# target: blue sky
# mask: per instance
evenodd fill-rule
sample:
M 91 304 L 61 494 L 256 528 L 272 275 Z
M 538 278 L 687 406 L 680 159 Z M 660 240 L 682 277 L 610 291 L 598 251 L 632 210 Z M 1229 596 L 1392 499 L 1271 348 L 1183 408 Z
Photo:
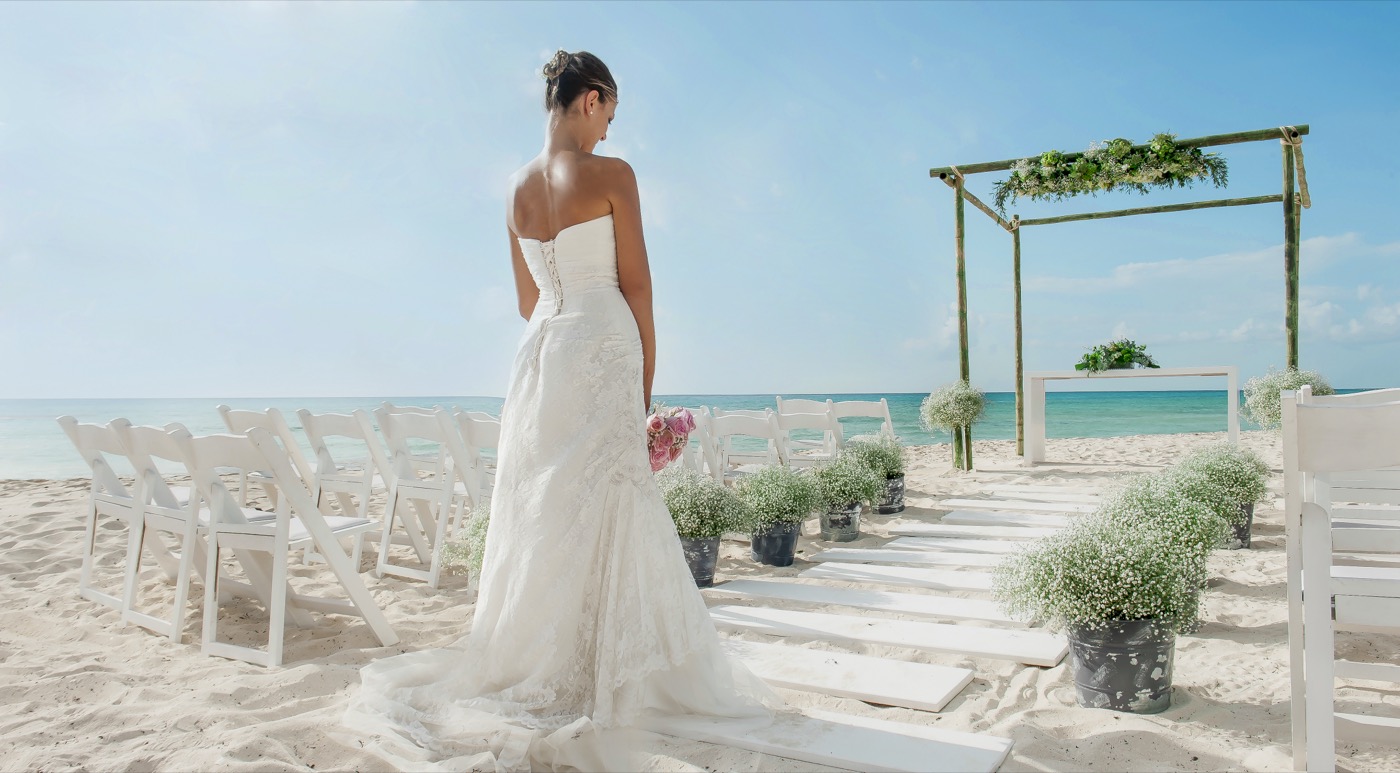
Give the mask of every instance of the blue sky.
M 1399 158 L 1392 139 L 1400 117 L 1397 3 L 817 4 L 154 3 L 0 3 L 0 398 L 230 396 L 501 395 L 523 323 L 515 312 L 502 198 L 508 173 L 540 151 L 544 119 L 538 70 L 555 48 L 590 50 L 607 60 L 621 86 L 617 122 L 599 152 L 626 158 L 638 172 L 655 286 L 659 353 L 656 393 L 925 391 L 957 377 L 952 195 L 929 167 L 1084 149 L 1095 140 L 1173 132 L 1185 137 L 1308 122 L 1305 153 L 1314 206 L 1303 213 L 1301 362 L 1350 387 L 1400 383 Z M 1284 363 L 1281 211 L 1272 205 L 1039 227 L 1023 233 L 1027 369 L 1067 369 L 1086 347 L 1126 333 L 1167 365 L 1239 364 L 1245 377 Z M 1009 237 L 969 207 L 967 239 L 973 382 L 993 392 L 1013 387 Z M 1024 217 L 1278 192 L 1282 175 L 1278 144 L 1227 145 L 1231 186 L 1013 206 Z M 970 189 L 989 199 L 997 173 L 971 177 Z

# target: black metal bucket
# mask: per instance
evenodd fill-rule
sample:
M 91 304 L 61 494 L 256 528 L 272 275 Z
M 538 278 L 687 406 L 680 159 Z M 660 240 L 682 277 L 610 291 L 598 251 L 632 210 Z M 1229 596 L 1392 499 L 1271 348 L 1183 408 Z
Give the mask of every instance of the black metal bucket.
M 762 531 L 753 533 L 751 537 L 751 554 L 754 560 L 760 563 L 773 566 L 790 566 L 794 561 L 797 539 L 801 531 L 801 522 L 771 524 Z
M 843 507 L 834 507 L 820 515 L 820 531 L 822 539 L 829 541 L 842 542 L 848 542 L 857 539 L 860 535 L 859 527 L 862 504 L 858 501 Z
M 901 475 L 886 480 L 886 495 L 884 501 L 874 507 L 874 512 L 880 514 L 892 514 L 902 512 L 905 508 L 904 500 L 905 492 L 905 475 Z
M 1078 701 L 1081 706 L 1144 714 L 1162 712 L 1170 706 L 1175 634 L 1162 628 L 1153 620 L 1111 621 L 1106 627 L 1092 630 L 1070 628 L 1068 638 L 1073 660 L 1072 665 Z
M 1254 515 L 1255 502 L 1239 505 L 1245 516 L 1242 523 L 1234 525 L 1235 544 L 1230 547 L 1233 549 L 1249 549 L 1251 545 L 1252 524 Z
M 704 539 L 681 539 L 684 554 L 697 587 L 709 587 L 713 585 L 719 549 L 720 537 L 715 537 Z

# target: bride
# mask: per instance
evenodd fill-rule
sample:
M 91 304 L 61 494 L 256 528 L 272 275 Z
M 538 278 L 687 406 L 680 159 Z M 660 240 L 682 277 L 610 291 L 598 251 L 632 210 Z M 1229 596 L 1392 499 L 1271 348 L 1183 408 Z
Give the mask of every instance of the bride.
M 636 178 L 626 161 L 592 154 L 605 138 L 618 107 L 616 84 L 604 63 L 591 53 L 559 51 L 544 68 L 547 126 L 544 150 L 512 177 L 506 218 L 521 314 L 528 320 L 513 367 L 503 410 L 495 493 L 471 632 L 454 648 L 414 652 L 377 661 L 362 669 L 362 687 L 345 717 L 383 757 L 404 768 L 635 770 L 622 752 L 623 729 L 671 715 L 765 717 L 779 699 L 745 667 L 725 655 L 683 556 L 678 538 L 650 469 L 644 427 L 656 360 L 651 290 Z

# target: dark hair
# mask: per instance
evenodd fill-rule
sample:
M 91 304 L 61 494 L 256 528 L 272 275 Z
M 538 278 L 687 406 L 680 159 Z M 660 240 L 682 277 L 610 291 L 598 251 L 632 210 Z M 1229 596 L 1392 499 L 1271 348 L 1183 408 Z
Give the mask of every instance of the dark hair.
M 545 94 L 545 108 L 551 111 L 571 105 L 575 99 L 591 90 L 597 90 L 604 99 L 616 101 L 618 95 L 616 84 L 608 68 L 597 56 L 585 51 L 570 53 L 560 49 L 544 67 L 542 73 L 547 82 Z

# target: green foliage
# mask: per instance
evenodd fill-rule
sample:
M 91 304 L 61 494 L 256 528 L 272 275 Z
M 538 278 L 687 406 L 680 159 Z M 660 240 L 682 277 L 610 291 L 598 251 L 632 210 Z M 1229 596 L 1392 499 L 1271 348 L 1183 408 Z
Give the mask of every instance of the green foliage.
M 1176 633 L 1190 632 L 1198 625 L 1200 594 L 1206 580 L 1206 562 L 1211 550 L 1222 542 L 1229 529 L 1225 520 L 1208 506 L 1186 495 L 1169 475 L 1147 475 L 1128 480 L 1097 512 L 1007 558 L 994 572 L 994 594 L 1010 615 L 1046 621 L 1051 627 L 1099 628 L 1115 620 L 1154 619 Z
M 657 474 L 656 479 L 679 535 L 684 539 L 706 539 L 719 536 L 725 532 L 743 530 L 749 521 L 748 508 L 735 492 L 712 478 L 680 465 L 671 465 Z
M 875 470 L 850 457 L 839 457 L 836 461 L 816 467 L 812 472 L 822 502 L 829 508 L 845 507 L 853 503 L 872 501 L 883 495 L 885 488 L 885 478 Z
M 1242 413 L 1246 419 L 1266 429 L 1278 428 L 1281 424 L 1281 391 L 1298 389 L 1305 385 L 1311 385 L 1313 395 L 1330 395 L 1336 393 L 1329 382 L 1317 372 L 1293 369 L 1279 371 L 1271 368 L 1266 375 L 1253 377 L 1247 381 L 1243 389 L 1245 402 Z
M 443 544 L 442 561 L 443 567 L 450 573 L 455 574 L 481 570 L 486 546 L 486 539 L 490 516 L 490 503 L 488 499 L 471 511 L 463 528 L 463 536 Z
M 885 434 L 859 436 L 846 443 L 840 454 L 841 458 L 848 458 L 873 470 L 884 480 L 899 477 L 905 473 L 904 448 L 896 439 Z
M 749 529 L 756 531 L 775 524 L 800 522 L 820 504 L 820 496 L 813 476 L 801 474 L 783 466 L 764 466 L 758 470 L 742 477 L 735 483 L 735 491 L 749 510 Z
M 1127 369 L 1137 365 L 1147 368 L 1158 368 L 1157 362 L 1146 352 L 1146 347 L 1128 339 L 1119 339 L 1104 345 L 1098 345 L 1089 350 L 1074 368 L 1079 371 L 1099 372 L 1111 369 Z
M 1066 154 L 1053 150 L 1043 153 L 1036 159 L 1023 159 L 1014 166 L 1010 177 L 995 184 L 995 206 L 1004 216 L 1007 203 L 1024 196 L 1033 200 L 1061 200 L 1078 194 L 1124 189 L 1146 194 L 1153 188 L 1188 187 L 1208 178 L 1216 187 L 1224 187 L 1229 179 L 1226 161 L 1217 154 L 1178 144 L 1173 134 L 1157 134 L 1143 149 L 1135 149 L 1131 141 L 1121 138 L 1093 145 L 1082 154 Z
M 965 381 L 961 380 L 939 388 L 924 399 L 921 405 L 921 418 L 926 430 L 941 429 L 951 431 L 972 425 L 980 419 L 985 411 L 986 403 L 985 395 Z

